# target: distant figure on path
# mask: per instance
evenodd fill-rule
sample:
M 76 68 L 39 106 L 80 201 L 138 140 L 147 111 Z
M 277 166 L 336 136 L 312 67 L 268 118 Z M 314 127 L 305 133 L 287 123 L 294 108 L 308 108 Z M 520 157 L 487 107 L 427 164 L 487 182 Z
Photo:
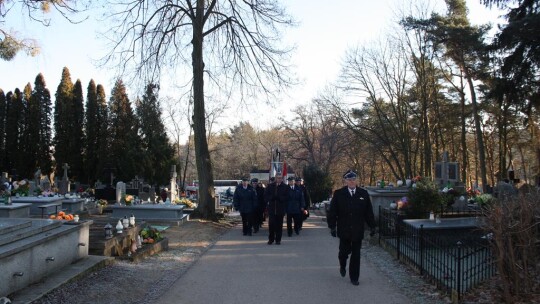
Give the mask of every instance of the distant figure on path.
M 273 244 L 275 240 L 276 245 L 280 245 L 282 236 L 283 224 L 283 218 L 285 213 L 285 209 L 287 205 L 287 200 L 288 196 L 287 191 L 287 186 L 283 182 L 283 177 L 279 172 L 275 178 L 275 182 L 269 184 L 265 192 L 265 201 L 267 202 L 269 233 L 268 245 Z
M 304 221 L 310 216 L 309 210 L 311 206 L 311 198 L 302 178 L 298 177 L 296 178 L 295 179 L 295 184 L 302 189 L 304 200 L 305 205 L 300 224 L 300 230 L 302 230 L 302 226 Z
M 250 186 L 248 178 L 242 178 L 242 184 L 236 188 L 233 198 L 233 202 L 235 209 L 239 211 L 242 219 L 243 233 L 244 236 L 249 235 L 247 236 L 252 236 L 252 229 L 254 221 L 254 216 L 257 206 L 257 198 L 256 193 L 254 188 Z
M 328 227 L 331 229 L 331 235 L 334 237 L 338 236 L 340 240 L 338 257 L 340 265 L 340 275 L 345 278 L 348 255 L 351 255 L 349 266 L 349 277 L 352 285 L 359 286 L 360 262 L 360 251 L 362 242 L 364 235 L 364 227 L 366 222 L 371 229 L 370 236 L 374 236 L 376 224 L 374 218 L 373 209 L 368 192 L 364 189 L 357 186 L 357 174 L 349 169 L 343 176 L 347 185 L 335 191 L 332 198 L 327 216 Z
M 253 227 L 254 229 L 253 233 L 257 233 L 262 226 L 264 219 L 264 213 L 265 209 L 264 196 L 265 189 L 259 184 L 259 180 L 257 178 L 253 178 L 252 180 L 251 178 L 251 184 L 255 191 L 257 196 L 257 205 L 254 216 L 254 225 Z

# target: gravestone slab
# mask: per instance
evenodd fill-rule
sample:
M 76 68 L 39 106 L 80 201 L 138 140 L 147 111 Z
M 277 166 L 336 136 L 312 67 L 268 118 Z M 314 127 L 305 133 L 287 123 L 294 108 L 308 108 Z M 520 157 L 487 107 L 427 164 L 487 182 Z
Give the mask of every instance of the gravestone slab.
M 45 208 L 44 213 L 49 214 L 54 213 L 57 209 L 60 210 L 61 208 L 61 202 L 64 198 L 59 196 L 57 197 L 22 197 L 16 198 L 15 196 L 12 200 L 13 203 L 29 203 L 33 205 L 30 208 L 30 215 L 41 215 L 42 211 L 39 207 L 40 206 L 48 204 L 54 204 L 60 206 L 57 208 L 52 206 Z
M 66 199 L 62 200 L 62 209 L 65 209 L 66 214 L 67 213 L 80 213 L 84 211 L 84 204 L 86 200 L 87 199 L 81 198 L 72 198 L 70 199 Z
M 143 205 L 120 206 L 112 206 L 113 211 L 112 216 L 114 218 L 122 218 L 127 215 L 129 217 L 132 213 L 137 219 L 150 220 L 180 220 L 184 219 L 185 215 L 183 213 L 184 206 L 176 205 L 152 204 L 141 204 Z
M 0 201 L 0 218 L 28 218 L 30 215 L 30 209 L 32 205 L 33 204 L 27 203 L 12 203 L 11 205 L 7 205 L 3 204 Z
M 117 204 L 121 203 L 122 197 L 122 196 L 126 194 L 126 187 L 124 182 L 118 181 L 116 187 L 116 204 Z

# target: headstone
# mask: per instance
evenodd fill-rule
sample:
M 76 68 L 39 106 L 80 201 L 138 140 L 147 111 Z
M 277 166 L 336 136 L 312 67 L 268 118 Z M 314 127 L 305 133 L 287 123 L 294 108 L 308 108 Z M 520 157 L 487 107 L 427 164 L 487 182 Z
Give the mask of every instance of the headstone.
M 8 173 L 6 172 L 2 172 L 1 176 L 0 177 L 0 183 L 3 184 L 4 184 L 4 183 L 9 181 Z
M 459 166 L 457 162 L 448 162 L 448 152 L 444 151 L 443 154 L 443 158 L 442 162 L 435 162 L 435 181 L 442 187 L 446 187 L 450 181 L 455 184 L 459 182 Z
M 59 189 L 59 193 L 63 195 L 70 192 L 70 184 L 67 173 L 69 167 L 67 163 L 64 163 L 64 164 L 62 167 L 64 171 L 62 179 L 60 182 Z
M 174 202 L 177 196 L 176 189 L 177 191 L 177 186 L 176 182 L 177 176 L 176 169 L 176 165 L 172 165 L 171 172 L 170 197 L 170 201 L 173 202 Z
M 28 181 L 29 185 L 29 192 L 28 192 L 30 196 L 33 196 L 37 188 L 36 185 L 37 184 L 33 181 Z
M 140 182 L 138 176 L 136 176 L 131 182 L 132 188 L 134 189 L 138 189 L 139 191 L 141 190 L 140 187 Z
M 126 187 L 124 182 L 118 181 L 116 187 L 116 203 L 118 204 L 121 202 L 122 198 L 122 196 L 126 194 Z
M 100 189 L 104 188 L 104 186 L 100 180 L 98 179 L 95 183 L 95 184 L 94 188 L 96 189 Z
M 150 187 L 149 195 L 150 201 L 151 203 L 155 203 L 156 201 L 156 194 L 155 189 L 154 187 Z
M 40 186 L 43 191 L 50 191 L 51 189 L 51 184 L 48 176 L 46 175 L 45 175 L 41 177 L 39 183 Z

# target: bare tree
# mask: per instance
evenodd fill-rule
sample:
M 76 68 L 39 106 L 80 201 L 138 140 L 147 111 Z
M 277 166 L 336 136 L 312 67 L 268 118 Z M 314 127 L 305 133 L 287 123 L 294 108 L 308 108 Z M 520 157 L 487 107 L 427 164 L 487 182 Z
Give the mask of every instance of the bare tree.
M 212 165 L 208 148 L 205 109 L 205 73 L 210 83 L 227 92 L 227 96 L 232 96 L 233 86 L 242 98 L 261 91 L 270 95 L 277 87 L 287 86 L 290 82 L 285 64 L 288 50 L 279 47 L 280 32 L 278 27 L 293 24 L 277 1 L 267 0 L 242 1 L 230 0 L 140 1 L 121 1 L 117 4 L 120 8 L 119 12 L 111 15 L 119 22 L 113 29 L 116 34 L 112 51 L 106 59 L 119 62 L 123 72 L 134 66 L 136 74 L 152 79 L 159 77 L 163 68 L 191 62 L 193 97 L 193 121 L 194 139 L 199 186 L 199 211 L 204 218 L 213 218 L 215 213 Z

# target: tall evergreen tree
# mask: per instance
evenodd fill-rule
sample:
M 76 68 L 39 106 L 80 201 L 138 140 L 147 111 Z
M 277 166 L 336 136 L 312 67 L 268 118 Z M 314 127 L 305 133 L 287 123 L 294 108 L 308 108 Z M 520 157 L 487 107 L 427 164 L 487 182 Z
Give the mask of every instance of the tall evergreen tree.
M 108 153 L 109 155 L 109 113 L 107 101 L 104 87 L 100 83 L 97 86 L 97 102 L 96 100 L 97 108 L 96 122 L 97 130 L 96 132 L 97 136 L 96 143 L 97 147 L 96 151 L 97 155 L 97 161 L 95 165 L 94 171 L 96 177 L 103 176 L 103 171 L 107 163 L 109 158 Z
M 23 113 L 24 109 L 23 104 L 23 94 L 17 87 L 13 93 L 10 92 L 6 95 L 8 104 L 6 123 L 6 168 L 11 174 L 19 176 L 19 154 L 22 149 L 21 145 Z
M 59 84 L 55 95 L 54 118 L 54 131 L 55 129 L 54 145 L 55 149 L 54 156 L 56 163 L 56 173 L 58 176 L 62 176 L 62 163 L 69 163 L 70 157 L 70 146 L 71 142 L 70 133 L 70 129 L 74 127 L 71 123 L 73 119 L 71 116 L 73 112 L 72 110 L 73 98 L 73 85 L 70 74 L 69 69 L 64 66 L 62 73 L 60 84 Z
M 35 170 L 37 165 L 37 144 L 39 140 L 39 107 L 32 99 L 32 88 L 30 83 L 28 83 L 23 90 L 23 113 L 21 145 L 22 150 L 20 152 L 20 165 L 21 171 L 19 172 L 22 177 L 30 177 Z
M 122 180 L 128 180 L 134 177 L 138 172 L 138 159 L 141 155 L 136 151 L 140 148 L 137 142 L 138 133 L 134 125 L 135 119 L 127 93 L 125 86 L 121 80 L 117 80 L 111 94 L 109 104 L 110 118 L 109 122 L 110 140 L 109 147 L 111 163 L 115 166 L 118 178 Z
M 174 163 L 173 158 L 174 151 L 167 136 L 161 117 L 161 113 L 160 104 L 158 98 L 158 93 L 159 87 L 154 84 L 148 84 L 142 99 L 136 103 L 136 113 L 139 124 L 139 132 L 142 142 L 141 147 L 143 150 L 144 161 L 142 170 L 144 177 L 152 183 L 162 184 L 166 183 L 169 178 L 169 167 Z
M 83 159 L 84 161 L 84 141 L 85 143 L 84 135 L 84 101 L 82 84 L 79 78 L 75 83 L 73 90 L 73 96 L 72 113 L 68 116 L 72 118 L 70 132 L 70 149 L 69 160 L 71 175 L 78 180 L 85 180 Z
M 6 113 L 7 107 L 6 95 L 2 89 L 0 89 L 0 170 L 2 170 L 2 172 L 6 171 L 5 152 L 5 122 L 7 117 Z
M 52 171 L 52 166 L 53 166 L 51 154 L 52 134 L 51 128 L 52 114 L 52 104 L 50 91 L 46 88 L 46 84 L 43 76 L 40 72 L 36 77 L 34 84 L 34 89 L 31 100 L 33 105 L 37 105 L 37 140 L 34 144 L 37 146 L 36 157 L 36 164 L 41 170 L 43 174 L 49 175 Z
M 107 104 L 103 87 L 100 85 L 96 86 L 95 82 L 91 80 L 88 85 L 87 92 L 85 119 L 86 144 L 85 145 L 85 172 L 90 183 L 92 184 L 101 176 L 106 158 L 107 145 Z

